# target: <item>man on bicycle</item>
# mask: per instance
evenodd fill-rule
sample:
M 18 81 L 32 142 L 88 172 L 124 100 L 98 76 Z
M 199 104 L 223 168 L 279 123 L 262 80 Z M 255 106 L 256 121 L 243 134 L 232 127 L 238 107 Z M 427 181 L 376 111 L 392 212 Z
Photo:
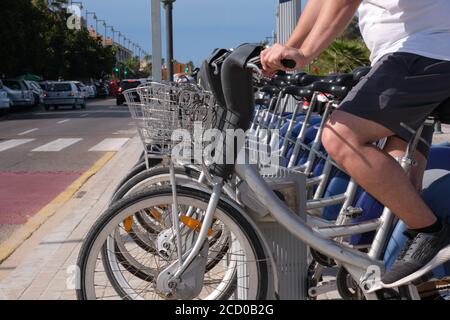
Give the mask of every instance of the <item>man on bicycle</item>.
M 444 101 L 450 97 L 450 0 L 309 0 L 295 30 L 286 45 L 277 44 L 261 53 L 263 69 L 268 75 L 277 70 L 286 70 L 281 63 L 282 58 L 296 61 L 296 68 L 301 68 L 312 62 L 323 51 L 345 30 L 359 8 L 360 28 L 364 39 L 371 52 L 372 70 L 350 93 L 330 118 L 322 136 L 323 143 L 330 156 L 365 189 L 405 222 L 409 228 L 406 233 L 409 240 L 393 266 L 382 278 L 383 284 L 392 284 L 415 272 L 432 260 L 441 249 L 450 243 L 450 229 L 445 221 L 439 220 L 422 200 L 418 192 L 426 165 L 429 147 L 422 143 L 415 155 L 416 164 L 408 177 L 395 159 L 403 156 L 406 146 L 412 135 L 410 129 L 417 130 L 431 113 Z M 389 136 L 385 149 L 380 150 L 372 143 Z

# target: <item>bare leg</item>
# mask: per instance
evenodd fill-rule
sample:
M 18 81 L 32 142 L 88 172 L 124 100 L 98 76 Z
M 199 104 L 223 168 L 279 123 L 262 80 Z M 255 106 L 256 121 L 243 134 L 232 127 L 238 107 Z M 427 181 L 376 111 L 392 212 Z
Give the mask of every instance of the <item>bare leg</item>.
M 435 216 L 420 197 L 417 191 L 399 164 L 387 153 L 378 149 L 372 143 L 384 137 L 389 137 L 395 135 L 390 130 L 374 122 L 337 110 L 331 116 L 323 132 L 322 141 L 329 154 L 357 183 L 371 194 L 379 201 L 392 210 L 393 213 L 406 223 L 409 228 L 415 229 L 427 227 L 436 222 Z
M 410 169 L 409 176 L 411 182 L 418 192 L 422 191 L 422 187 L 424 172 L 427 165 L 427 158 L 418 151 L 415 151 L 414 159 L 418 166 L 415 166 Z M 398 137 L 393 136 L 388 138 L 388 140 L 383 150 L 395 159 L 400 158 L 404 156 L 407 145 L 407 143 Z

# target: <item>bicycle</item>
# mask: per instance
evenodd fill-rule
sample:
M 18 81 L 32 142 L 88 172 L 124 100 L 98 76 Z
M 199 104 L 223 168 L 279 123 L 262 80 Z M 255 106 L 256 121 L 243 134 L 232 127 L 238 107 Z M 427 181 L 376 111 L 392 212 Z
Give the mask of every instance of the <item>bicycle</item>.
M 355 280 L 366 274 L 367 267 L 376 266 L 382 271 L 381 263 L 372 259 L 380 256 L 381 247 L 379 243 L 372 246 L 368 256 L 335 243 L 316 234 L 328 235 L 329 238 L 341 237 L 349 234 L 350 227 L 341 226 L 335 227 L 318 228 L 314 231 L 298 220 L 286 206 L 272 191 L 254 167 L 246 165 L 236 165 L 235 171 L 249 186 L 256 194 L 256 198 L 265 206 L 280 223 L 302 240 L 337 261 L 344 266 Z M 203 223 L 194 246 L 182 265 L 185 269 L 179 269 L 174 275 L 180 274 L 188 269 L 191 262 L 196 262 L 196 266 L 202 265 L 202 260 L 198 254 L 207 235 L 214 210 L 217 205 L 223 210 L 219 215 L 223 220 L 229 221 L 228 227 L 233 230 L 232 234 L 238 234 L 239 243 L 251 257 L 262 257 L 259 249 L 263 248 L 261 237 L 255 238 L 250 236 L 255 227 L 249 219 L 246 213 L 242 211 L 233 212 L 233 208 L 237 210 L 239 206 L 231 200 L 220 196 L 223 180 L 219 177 L 213 176 L 209 177 L 213 182 L 213 193 L 209 202 L 211 191 L 205 189 L 201 191 L 197 190 L 196 198 L 189 193 L 195 194 L 193 189 L 180 187 L 176 189 L 179 197 L 172 197 L 172 201 L 182 199 L 178 202 L 189 208 L 195 203 L 202 207 L 204 218 Z M 169 203 L 174 190 L 163 188 L 151 190 L 133 197 L 133 204 L 139 207 L 136 203 L 147 202 L 145 207 L 151 207 L 164 200 Z M 164 282 L 165 278 L 161 275 L 161 282 L 156 283 L 163 288 L 162 293 L 170 293 L 175 297 L 191 297 L 197 291 L 191 292 L 183 287 L 176 288 L 178 283 Z M 238 297 L 261 297 L 261 292 L 265 292 L 263 280 L 261 288 L 252 281 L 247 281 L 249 288 L 246 296 L 245 292 L 238 293 Z M 387 238 L 386 233 L 386 226 L 392 222 L 390 211 L 384 211 L 381 227 L 377 233 L 377 239 Z M 262 260 L 255 261 L 251 259 L 247 261 L 249 269 L 259 271 L 257 278 L 263 277 L 264 263 L 260 264 Z M 367 298 L 377 297 L 370 291 L 370 282 L 363 278 L 360 284 Z M 411 143 L 405 159 L 408 160 L 416 145 L 420 136 L 419 131 Z M 106 216 L 123 216 L 127 212 L 120 212 L 116 205 Z M 200 271 L 193 275 L 188 272 L 188 279 L 198 282 L 203 276 Z M 306 179 L 301 173 L 295 172 L 299 179 L 305 183 Z M 227 220 L 227 216 L 239 221 L 242 225 L 233 224 L 233 219 Z M 88 239 L 99 242 L 92 233 Z M 263 252 L 263 261 L 267 261 L 267 252 Z M 398 292 L 404 295 L 406 291 L 402 289 Z M 250 274 L 255 278 L 252 272 L 239 271 Z M 127 200 L 120 204 L 126 207 Z M 165 277 L 169 277 L 167 273 L 162 273 Z M 173 265 L 171 270 L 178 270 Z M 122 219 L 114 219 L 116 223 Z M 409 166 L 405 160 L 404 166 Z M 182 254 L 177 259 L 182 260 Z M 104 227 L 99 223 L 97 227 Z M 226 209 L 228 203 L 231 207 Z M 238 282 L 243 281 L 239 277 Z M 110 222 L 110 227 L 114 224 Z

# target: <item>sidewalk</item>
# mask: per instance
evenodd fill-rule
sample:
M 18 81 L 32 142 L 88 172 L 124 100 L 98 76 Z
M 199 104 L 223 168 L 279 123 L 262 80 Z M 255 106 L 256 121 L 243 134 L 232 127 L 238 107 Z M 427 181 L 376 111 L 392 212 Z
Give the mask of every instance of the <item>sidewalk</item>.
M 123 177 L 137 161 L 142 148 L 139 138 L 135 137 L 131 140 L 94 176 L 52 217 L 8 258 L 0 267 L 0 299 L 52 299 L 75 299 L 75 291 L 67 288 L 66 283 L 70 283 L 72 275 L 70 271 L 70 266 L 75 265 L 78 256 L 78 252 L 84 237 L 99 215 L 104 211 L 115 188 Z
M 442 134 L 435 134 L 434 138 L 433 143 L 438 143 L 449 142 L 450 144 L 450 125 L 442 125 Z
M 82 240 L 98 216 L 104 211 L 115 188 L 122 178 L 136 162 L 142 148 L 139 138 L 136 137 L 130 141 L 111 160 L 77 192 L 73 198 L 69 201 L 0 266 L 0 299 L 52 299 L 75 299 L 75 293 L 73 289 L 68 289 L 66 284 L 71 282 L 70 266 L 75 265 Z M 436 135 L 434 143 L 450 141 L 450 126 L 443 126 L 444 134 Z M 339 299 L 338 292 L 334 291 L 318 297 L 320 299 Z

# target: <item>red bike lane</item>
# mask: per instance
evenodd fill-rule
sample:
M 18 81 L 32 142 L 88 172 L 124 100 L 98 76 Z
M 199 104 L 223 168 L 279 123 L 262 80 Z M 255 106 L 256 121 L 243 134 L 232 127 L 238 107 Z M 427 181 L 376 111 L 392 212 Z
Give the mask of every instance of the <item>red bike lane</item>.
M 82 175 L 82 172 L 0 172 L 0 225 L 6 224 L 11 225 L 18 225 L 26 223 L 26 221 L 49 203 L 69 186 L 73 182 Z

